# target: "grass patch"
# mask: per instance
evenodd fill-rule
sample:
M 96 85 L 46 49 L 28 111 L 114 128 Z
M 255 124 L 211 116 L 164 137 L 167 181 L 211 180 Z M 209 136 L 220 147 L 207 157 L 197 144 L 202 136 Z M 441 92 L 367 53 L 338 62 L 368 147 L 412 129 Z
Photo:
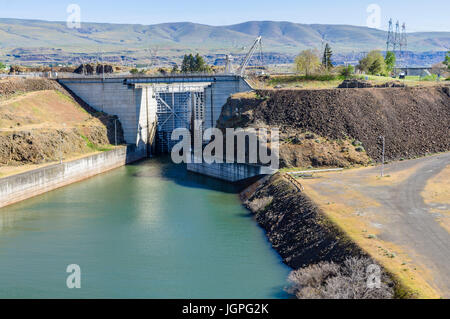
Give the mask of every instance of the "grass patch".
M 438 76 L 435 74 L 430 74 L 432 75 L 428 75 L 420 78 L 421 81 L 436 81 L 438 80 Z
M 310 76 L 303 75 L 283 76 L 279 76 L 271 77 L 269 81 L 269 85 L 274 85 L 289 84 L 305 82 L 316 81 L 320 81 L 322 82 L 326 81 L 330 81 L 341 80 L 342 81 L 346 78 L 343 76 L 331 74 L 325 74 L 323 75 L 308 75 Z
M 85 136 L 81 134 L 81 137 L 85 140 L 86 144 L 87 147 L 96 152 L 100 152 L 111 151 L 113 148 L 113 146 L 99 146 L 93 143 Z
M 58 96 L 59 97 L 71 103 L 77 107 L 80 110 L 87 114 L 89 114 L 89 112 L 75 101 L 72 97 L 67 95 L 62 92 L 55 90 L 55 91 Z

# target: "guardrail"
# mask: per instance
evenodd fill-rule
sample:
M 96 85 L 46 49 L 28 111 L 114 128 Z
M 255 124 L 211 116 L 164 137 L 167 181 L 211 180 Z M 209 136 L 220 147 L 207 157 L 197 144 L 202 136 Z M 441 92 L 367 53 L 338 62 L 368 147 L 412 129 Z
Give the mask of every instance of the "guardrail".
M 327 169 L 315 170 L 299 171 L 291 172 L 287 172 L 287 174 L 291 175 L 295 175 L 311 173 L 331 172 L 339 171 L 343 171 L 343 168 L 336 168 L 332 169 Z

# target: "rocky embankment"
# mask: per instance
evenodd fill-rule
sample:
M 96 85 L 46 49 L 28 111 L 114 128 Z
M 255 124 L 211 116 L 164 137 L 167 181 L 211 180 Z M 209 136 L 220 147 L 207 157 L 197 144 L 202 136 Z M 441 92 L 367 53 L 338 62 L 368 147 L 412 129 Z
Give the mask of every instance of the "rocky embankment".
M 257 221 L 266 232 L 268 237 L 274 248 L 281 256 L 284 262 L 292 268 L 296 269 L 323 261 L 332 261 L 341 262 L 350 256 L 363 256 L 362 251 L 350 241 L 325 218 L 313 202 L 301 192 L 300 187 L 280 174 L 276 174 L 250 192 L 241 194 L 245 206 L 254 213 Z
M 373 290 L 367 287 L 368 274 L 367 267 L 376 263 L 331 222 L 329 218 L 302 192 L 302 186 L 296 181 L 288 176 L 278 173 L 273 176 L 265 178 L 254 184 L 240 194 L 244 204 L 255 216 L 257 222 L 266 232 L 267 236 L 273 247 L 280 255 L 285 263 L 295 270 L 290 276 L 293 286 L 290 291 L 300 298 L 370 298 L 392 298 L 396 297 L 407 298 L 412 296 L 390 275 L 381 269 L 381 288 Z
M 238 94 L 230 98 L 224 107 L 218 123 L 220 128 L 235 127 L 277 127 L 281 129 L 280 161 L 281 167 L 335 166 L 344 167 L 360 164 L 364 165 L 381 159 L 382 147 L 380 136 L 384 136 L 386 140 L 386 159 L 391 160 L 405 159 L 450 150 L 450 136 L 447 131 L 450 126 L 450 86 L 442 87 L 338 89 L 318 90 L 261 90 L 253 94 Z
M 109 149 L 115 142 L 115 117 L 94 110 L 67 91 L 55 81 L 46 79 L 34 79 L 11 78 L 7 79 L 0 79 L 0 165 L 3 170 L 8 167 L 15 167 L 27 164 L 40 164 L 58 161 L 62 155 L 65 159 L 90 153 Z M 123 143 L 123 135 L 121 125 L 117 120 L 117 128 L 118 144 Z

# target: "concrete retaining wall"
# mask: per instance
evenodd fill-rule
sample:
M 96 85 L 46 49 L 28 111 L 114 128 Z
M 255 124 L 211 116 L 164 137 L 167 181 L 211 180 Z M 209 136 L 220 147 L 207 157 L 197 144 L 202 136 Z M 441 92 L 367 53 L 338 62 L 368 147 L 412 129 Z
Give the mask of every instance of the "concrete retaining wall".
M 88 78 L 76 78 L 58 79 L 59 82 L 96 110 L 118 116 L 123 128 L 125 141 L 129 144 L 134 144 L 143 149 L 147 147 L 151 148 L 154 141 L 149 138 L 156 129 L 157 115 L 157 103 L 153 93 L 152 85 L 176 85 L 198 83 L 204 83 L 208 85 L 205 89 L 205 129 L 215 127 L 223 106 L 230 95 L 238 92 L 247 91 L 252 89 L 243 78 L 236 76 L 225 76 L 185 76 L 154 78 L 108 78 L 104 79 Z
M 88 178 L 119 167 L 131 162 L 145 157 L 145 152 L 136 152 L 134 148 L 120 147 L 114 150 L 97 154 L 80 159 L 60 164 L 52 165 L 20 174 L 0 179 L 0 208 L 44 193 Z
M 196 173 L 208 176 L 222 180 L 230 182 L 237 182 L 245 180 L 252 178 L 256 176 L 271 175 L 275 174 L 278 171 L 269 167 L 248 164 L 232 163 L 216 163 L 216 162 L 209 164 L 203 161 L 202 163 L 195 163 L 193 156 L 191 160 L 192 163 L 187 163 L 187 170 Z
M 214 82 L 208 87 L 205 90 L 205 98 L 206 110 L 204 128 L 206 129 L 216 127 L 217 120 L 218 120 L 221 114 L 223 106 L 225 105 L 228 99 L 231 95 L 239 92 L 243 92 L 253 90 L 250 86 L 243 78 L 239 77 L 231 77 L 231 79 Z

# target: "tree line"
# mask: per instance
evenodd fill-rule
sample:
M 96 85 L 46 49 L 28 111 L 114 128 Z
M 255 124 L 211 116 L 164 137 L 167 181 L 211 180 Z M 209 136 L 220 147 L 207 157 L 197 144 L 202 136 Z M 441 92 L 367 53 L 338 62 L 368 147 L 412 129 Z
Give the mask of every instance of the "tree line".
M 298 73 L 302 73 L 308 77 L 314 74 L 323 74 L 328 72 L 331 70 L 336 68 L 333 59 L 333 53 L 329 44 L 327 42 L 322 57 L 321 61 L 317 51 L 310 49 L 302 51 L 295 59 L 295 66 Z M 380 51 L 374 50 L 369 53 L 364 58 L 360 60 L 356 68 L 362 72 L 367 74 L 378 75 L 384 75 L 386 76 L 392 73 L 394 69 L 396 61 L 396 57 L 394 52 L 388 51 L 385 58 Z M 349 76 L 354 73 L 355 68 L 351 65 L 339 67 L 339 73 L 344 76 Z
M 385 57 L 380 50 L 374 50 L 370 52 L 364 57 L 360 59 L 356 68 L 351 65 L 336 67 L 333 61 L 333 52 L 330 45 L 327 43 L 322 54 L 322 59 L 320 59 L 318 51 L 310 49 L 302 51 L 295 59 L 295 66 L 296 70 L 299 74 L 303 74 L 307 77 L 310 77 L 314 75 L 327 75 L 331 70 L 336 71 L 342 76 L 349 77 L 357 70 L 365 74 L 385 76 L 389 76 L 393 74 L 396 63 L 396 54 L 391 51 L 386 52 Z M 440 65 L 450 71 L 450 51 L 446 52 L 445 60 Z

